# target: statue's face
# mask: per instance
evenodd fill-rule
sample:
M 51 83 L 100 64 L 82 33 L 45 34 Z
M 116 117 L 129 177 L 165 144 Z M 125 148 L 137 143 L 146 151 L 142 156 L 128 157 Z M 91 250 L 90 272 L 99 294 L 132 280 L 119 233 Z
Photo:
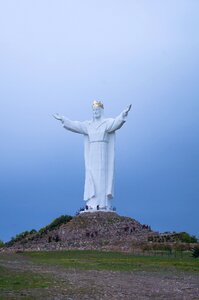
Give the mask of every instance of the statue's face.
M 93 108 L 93 116 L 96 120 L 97 119 L 101 118 L 102 114 L 102 108 L 98 107 L 99 108 Z

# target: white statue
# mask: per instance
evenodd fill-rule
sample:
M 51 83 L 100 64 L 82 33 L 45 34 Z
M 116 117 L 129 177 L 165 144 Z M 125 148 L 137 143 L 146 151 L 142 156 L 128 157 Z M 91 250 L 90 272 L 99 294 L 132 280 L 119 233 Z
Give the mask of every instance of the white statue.
M 85 143 L 85 149 L 84 153 L 85 157 L 85 178 L 84 199 L 86 202 L 86 211 L 90 211 L 103 210 L 108 211 L 112 210 L 111 201 L 114 195 L 114 166 L 115 144 L 115 131 L 122 127 L 126 120 L 128 113 L 131 109 L 131 105 L 123 111 L 115 119 L 111 118 L 104 118 L 103 115 L 104 107 L 102 103 L 95 100 L 92 105 L 93 111 L 93 120 L 80 122 L 81 121 L 72 121 L 57 114 L 53 115 L 56 119 L 61 121 L 65 129 L 84 135 Z

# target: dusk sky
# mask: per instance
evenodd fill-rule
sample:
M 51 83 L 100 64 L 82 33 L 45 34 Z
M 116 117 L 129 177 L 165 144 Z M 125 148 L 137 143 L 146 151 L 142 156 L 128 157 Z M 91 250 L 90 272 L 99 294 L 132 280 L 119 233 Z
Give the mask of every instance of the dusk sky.
M 117 133 L 116 153 L 115 197 L 113 202 L 118 214 L 132 217 L 143 224 L 148 224 L 156 231 L 185 231 L 199 237 L 199 35 L 199 0 L 193 0 L 108 0 L 55 0 L 9 0 L 0 2 L 0 99 L 1 107 L 0 132 L 0 240 L 6 241 L 22 231 L 41 228 L 63 214 L 74 215 L 79 208 L 83 206 L 84 171 L 83 136 L 64 130 L 61 124 L 52 117 L 52 113 L 59 113 L 73 120 L 88 120 L 92 118 L 92 100 L 97 99 L 104 103 L 106 117 L 115 117 L 132 102 L 132 107 L 126 123 Z

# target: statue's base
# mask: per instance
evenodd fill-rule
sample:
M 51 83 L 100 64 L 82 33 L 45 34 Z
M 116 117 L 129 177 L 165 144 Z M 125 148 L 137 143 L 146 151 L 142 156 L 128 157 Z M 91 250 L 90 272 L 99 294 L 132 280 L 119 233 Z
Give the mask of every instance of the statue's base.
M 108 208 L 97 208 L 99 209 L 95 208 L 90 208 L 86 209 L 85 207 L 85 209 L 80 211 L 79 214 L 88 213 L 104 212 L 115 212 L 115 209 L 110 208 L 106 207 Z

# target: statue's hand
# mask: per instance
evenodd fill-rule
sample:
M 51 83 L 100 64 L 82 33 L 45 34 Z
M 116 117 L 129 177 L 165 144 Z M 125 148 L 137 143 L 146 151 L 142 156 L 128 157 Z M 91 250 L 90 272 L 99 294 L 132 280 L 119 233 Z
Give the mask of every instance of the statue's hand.
M 57 113 L 52 115 L 55 119 L 56 119 L 60 121 L 63 121 L 63 118 Z
M 123 112 L 123 117 L 127 117 L 128 113 L 130 110 L 132 106 L 131 103 Z

